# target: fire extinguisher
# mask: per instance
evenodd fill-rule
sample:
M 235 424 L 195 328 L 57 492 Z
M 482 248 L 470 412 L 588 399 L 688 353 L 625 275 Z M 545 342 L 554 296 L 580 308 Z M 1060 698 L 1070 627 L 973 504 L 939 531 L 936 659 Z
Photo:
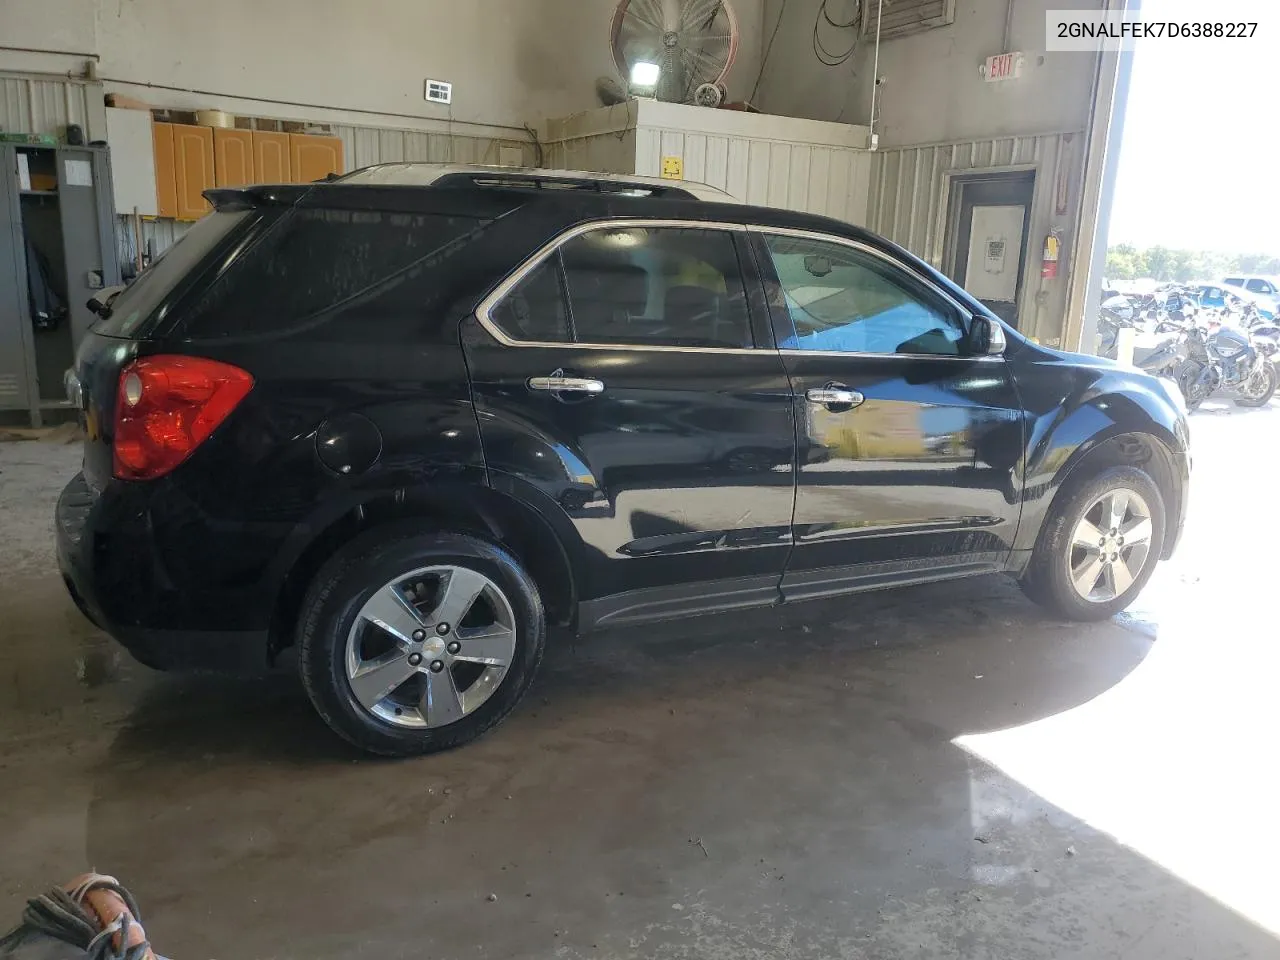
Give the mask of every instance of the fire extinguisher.
M 1061 241 L 1061 231 L 1057 228 L 1053 228 L 1045 238 L 1042 255 L 1042 279 L 1055 279 L 1058 275 Z

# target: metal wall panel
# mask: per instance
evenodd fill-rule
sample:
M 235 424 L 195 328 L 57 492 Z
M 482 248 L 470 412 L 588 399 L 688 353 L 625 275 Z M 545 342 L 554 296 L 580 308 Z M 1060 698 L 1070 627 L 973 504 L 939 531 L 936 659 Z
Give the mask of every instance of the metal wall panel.
M 883 150 L 875 155 L 870 192 L 870 226 L 877 232 L 903 245 L 936 266 L 942 266 L 944 236 L 946 173 L 1024 165 L 1041 165 L 1048 154 L 1055 152 L 1058 135 L 961 142 Z
M 865 151 L 781 141 L 717 136 L 671 129 L 643 127 L 636 129 L 636 174 L 660 177 L 662 156 L 683 156 L 683 178 L 720 188 L 742 202 L 778 207 L 829 216 L 859 225 L 866 224 L 872 163 L 872 155 Z
M 503 138 L 477 137 L 453 133 L 443 133 L 381 128 L 332 125 L 333 134 L 343 141 L 347 171 L 379 163 L 405 161 L 498 164 L 503 163 L 504 155 L 518 154 L 520 165 L 533 166 L 535 155 L 533 144 L 526 138 Z
M 868 221 L 871 229 L 909 249 L 939 269 L 943 269 L 947 235 L 948 175 L 1012 168 L 1034 169 L 1037 178 L 1030 216 L 1029 249 L 1025 258 L 1019 315 L 1022 330 L 1052 345 L 1062 336 L 1066 283 L 1071 265 L 1065 263 L 1058 279 L 1041 281 L 1038 249 L 1051 227 L 1063 230 L 1064 240 L 1073 233 L 1078 205 L 1082 132 L 996 138 L 879 150 L 872 164 Z
M 633 129 L 580 137 L 551 143 L 546 146 L 542 164 L 549 169 L 562 169 L 624 174 L 636 174 L 636 161 L 635 132 Z
M 0 127 L 7 132 L 47 134 L 63 140 L 67 124 L 79 124 L 85 132 L 85 141 L 106 138 L 106 117 L 102 84 L 36 75 L 0 74 Z

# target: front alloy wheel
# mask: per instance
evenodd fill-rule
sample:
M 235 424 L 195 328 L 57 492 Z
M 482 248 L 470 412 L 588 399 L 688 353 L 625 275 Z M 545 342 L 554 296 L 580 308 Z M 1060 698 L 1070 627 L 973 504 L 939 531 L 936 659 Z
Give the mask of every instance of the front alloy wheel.
M 1077 594 L 1089 603 L 1107 603 L 1126 593 L 1144 570 L 1151 546 L 1153 531 L 1150 506 L 1137 492 L 1126 489 L 1116 489 L 1102 495 L 1087 508 L 1077 524 L 1068 551 L 1071 582 Z
M 1149 578 L 1161 554 L 1164 535 L 1165 506 L 1160 489 L 1140 465 L 1107 467 L 1097 474 L 1070 478 L 1055 498 L 1044 519 L 1022 585 L 1029 597 L 1058 615 L 1072 620 L 1089 621 L 1106 619 L 1132 602 Z

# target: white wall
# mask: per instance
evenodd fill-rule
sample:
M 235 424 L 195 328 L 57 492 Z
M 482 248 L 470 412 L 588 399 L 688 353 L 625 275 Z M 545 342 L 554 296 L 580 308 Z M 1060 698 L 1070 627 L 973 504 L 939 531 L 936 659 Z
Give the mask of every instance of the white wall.
M 954 24 L 881 43 L 879 73 L 885 80 L 879 91 L 877 128 L 882 146 L 945 142 L 1002 136 L 1084 130 L 1087 122 L 1095 60 L 1093 54 L 1045 52 L 1045 12 L 1049 9 L 1096 9 L 1101 0 L 957 0 Z M 786 0 L 785 13 L 764 72 L 759 102 L 767 112 L 859 123 L 869 121 L 874 42 L 863 41 L 849 64 L 832 68 L 821 65 L 812 51 L 812 35 L 821 0 Z M 1000 83 L 987 83 L 977 70 L 987 56 L 1000 53 L 1008 3 L 1013 2 L 1010 48 L 1026 54 L 1022 78 Z M 821 35 L 828 48 L 842 52 L 853 33 L 824 28 Z M 828 11 L 837 22 L 856 7 L 854 0 L 829 0 Z M 784 0 L 767 0 L 764 21 L 766 39 Z M 863 0 L 866 15 L 874 17 L 877 0 Z
M 599 105 L 594 93 L 595 77 L 615 74 L 607 39 L 615 0 L 341 0 L 224 0 L 215 6 L 190 0 L 0 0 L 0 46 L 25 46 L 98 53 L 105 89 L 132 94 L 161 107 L 224 107 L 243 114 L 370 123 L 406 126 L 406 120 L 469 122 L 510 127 Z M 763 0 L 734 0 L 743 30 L 740 58 L 729 80 L 732 97 L 746 96 L 758 75 Z M 425 77 L 454 82 L 453 107 L 428 104 L 422 96 Z M 17 55 L 0 50 L 0 69 L 33 69 L 26 59 L 16 68 Z M 275 109 L 256 100 L 284 105 Z

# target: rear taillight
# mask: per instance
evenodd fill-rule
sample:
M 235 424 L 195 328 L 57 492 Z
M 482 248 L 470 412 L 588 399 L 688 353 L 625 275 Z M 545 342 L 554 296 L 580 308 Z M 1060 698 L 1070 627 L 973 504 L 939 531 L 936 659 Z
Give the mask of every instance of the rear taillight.
M 139 480 L 156 478 L 173 470 L 197 448 L 253 388 L 253 376 L 236 367 L 206 358 L 171 355 L 141 357 L 121 370 L 117 394 L 113 451 L 113 473 L 117 478 Z

